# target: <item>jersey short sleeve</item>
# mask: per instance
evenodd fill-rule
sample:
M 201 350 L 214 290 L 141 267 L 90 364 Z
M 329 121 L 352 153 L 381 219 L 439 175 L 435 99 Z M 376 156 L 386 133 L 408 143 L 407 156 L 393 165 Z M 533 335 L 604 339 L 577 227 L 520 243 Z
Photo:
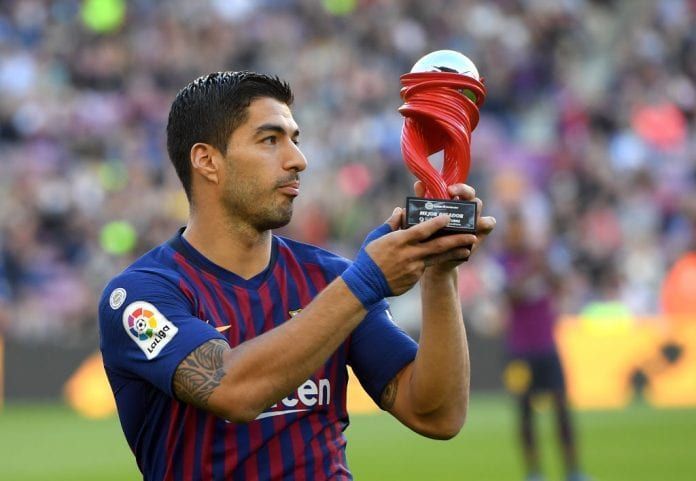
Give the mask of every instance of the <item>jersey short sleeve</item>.
M 125 376 L 144 379 L 168 395 L 173 397 L 172 380 L 175 371 L 180 362 L 197 347 L 210 339 L 225 339 L 214 328 L 196 317 L 191 303 L 173 280 L 153 272 L 130 271 L 120 275 L 110 282 L 103 293 L 99 306 L 100 346 L 106 368 Z
M 349 348 L 348 361 L 363 387 L 378 406 L 382 392 L 388 383 L 395 377 L 397 373 L 416 358 L 417 344 L 400 328 L 393 321 L 386 301 L 382 301 L 371 308 L 364 319 L 351 335 Z

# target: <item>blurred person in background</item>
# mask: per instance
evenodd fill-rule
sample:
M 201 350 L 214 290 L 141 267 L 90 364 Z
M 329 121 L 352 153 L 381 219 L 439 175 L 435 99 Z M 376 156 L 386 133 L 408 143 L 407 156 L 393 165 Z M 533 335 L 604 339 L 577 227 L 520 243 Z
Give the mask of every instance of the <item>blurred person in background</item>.
M 505 375 L 505 381 L 508 389 L 517 395 L 519 415 L 518 421 L 520 440 L 522 444 L 526 471 L 526 481 L 544 481 L 540 464 L 538 436 L 535 429 L 533 401 L 535 396 L 546 393 L 550 396 L 556 415 L 558 436 L 561 446 L 567 481 L 588 480 L 579 469 L 576 445 L 566 396 L 564 376 L 554 337 L 554 325 L 558 316 L 557 303 L 561 287 L 560 279 L 554 274 L 548 261 L 546 251 L 532 245 L 529 232 L 522 213 L 517 210 L 512 210 L 507 214 L 503 238 L 503 249 L 499 257 L 504 273 L 504 297 L 506 301 L 506 331 L 505 342 L 508 359 Z

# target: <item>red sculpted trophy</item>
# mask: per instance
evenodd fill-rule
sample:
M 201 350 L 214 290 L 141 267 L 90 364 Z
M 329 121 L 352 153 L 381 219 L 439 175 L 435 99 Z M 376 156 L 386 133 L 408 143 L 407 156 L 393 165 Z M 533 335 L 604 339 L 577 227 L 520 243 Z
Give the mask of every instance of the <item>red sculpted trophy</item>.
M 402 86 L 401 96 L 405 103 L 398 110 L 404 117 L 401 139 L 401 148 L 405 163 L 411 172 L 422 181 L 426 189 L 424 198 L 407 197 L 404 227 L 409 227 L 441 214 L 450 214 L 450 223 L 440 233 L 475 233 L 477 203 L 451 198 L 447 190 L 448 185 L 465 182 L 469 172 L 471 135 L 479 120 L 479 109 L 485 100 L 486 89 L 473 62 L 461 53 L 449 50 L 441 50 L 430 53 L 418 60 L 410 72 L 401 77 Z M 443 168 L 439 171 L 429 162 L 429 156 L 444 150 Z

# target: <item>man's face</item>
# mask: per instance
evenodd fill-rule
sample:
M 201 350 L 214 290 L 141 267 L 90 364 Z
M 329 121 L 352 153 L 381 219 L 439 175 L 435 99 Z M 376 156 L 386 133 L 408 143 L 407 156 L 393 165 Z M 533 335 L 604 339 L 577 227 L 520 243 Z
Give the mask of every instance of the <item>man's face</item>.
M 272 98 L 263 97 L 252 101 L 248 108 L 248 119 L 234 131 L 229 139 L 225 156 L 225 169 L 223 183 L 223 202 L 231 219 L 237 219 L 247 223 L 259 231 L 269 230 L 286 225 L 291 219 L 294 198 L 299 194 L 299 173 L 306 168 L 307 162 L 297 145 L 299 130 L 287 105 Z

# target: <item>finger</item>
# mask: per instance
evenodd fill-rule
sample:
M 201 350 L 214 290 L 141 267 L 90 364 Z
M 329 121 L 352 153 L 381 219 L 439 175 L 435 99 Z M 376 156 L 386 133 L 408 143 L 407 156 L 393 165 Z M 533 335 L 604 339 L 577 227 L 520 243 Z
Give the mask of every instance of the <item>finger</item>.
M 405 231 L 405 239 L 408 241 L 414 241 L 421 242 L 431 237 L 436 232 L 449 224 L 450 219 L 448 215 L 438 215 L 438 216 L 411 227 Z
M 476 235 L 470 234 L 454 234 L 439 237 L 428 241 L 420 243 L 417 247 L 417 256 L 424 258 L 445 253 L 454 250 L 463 248 L 470 249 L 477 239 Z
M 448 263 L 460 263 L 464 262 L 468 259 L 471 254 L 471 250 L 467 248 L 463 247 L 464 248 L 459 248 L 446 252 L 442 254 L 431 256 L 425 259 L 425 265 L 429 266 Z
M 448 186 L 448 192 L 453 196 L 463 200 L 473 200 L 476 195 L 475 189 L 467 184 L 459 183 Z
M 483 203 L 481 199 L 477 197 L 472 200 L 476 203 L 477 207 L 476 210 L 476 222 L 478 222 L 478 221 L 481 216 L 483 208 Z
M 384 222 L 392 228 L 392 231 L 397 230 L 401 227 L 402 223 L 402 207 L 396 207 L 389 218 Z
M 421 181 L 419 180 L 414 183 L 414 193 L 416 197 L 423 197 L 425 194 L 425 189 L 426 191 L 425 184 Z
M 476 230 L 477 234 L 483 235 L 487 235 L 492 232 L 496 225 L 496 219 L 491 216 L 487 216 L 483 217 L 480 217 L 477 222 L 476 226 Z

